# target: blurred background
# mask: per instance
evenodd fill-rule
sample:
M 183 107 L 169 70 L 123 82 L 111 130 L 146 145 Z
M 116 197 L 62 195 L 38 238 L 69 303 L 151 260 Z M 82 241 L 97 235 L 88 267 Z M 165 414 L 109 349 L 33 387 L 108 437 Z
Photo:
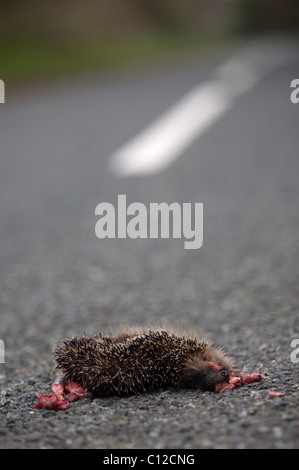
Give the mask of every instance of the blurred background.
M 87 2 L 80 0 L 0 0 L 0 71 L 2 79 L 10 82 L 94 69 L 96 70 L 144 60 L 184 49 L 210 46 L 233 38 L 238 35 L 275 31 L 297 31 L 299 24 L 299 9 L 297 0 L 116 0 L 91 0 Z

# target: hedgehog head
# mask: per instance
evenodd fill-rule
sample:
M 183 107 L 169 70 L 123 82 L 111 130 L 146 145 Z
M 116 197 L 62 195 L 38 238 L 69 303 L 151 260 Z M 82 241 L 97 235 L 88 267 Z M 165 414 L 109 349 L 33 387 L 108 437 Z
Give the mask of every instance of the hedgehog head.
M 221 349 L 215 349 L 207 348 L 204 354 L 191 356 L 184 364 L 183 374 L 185 386 L 196 388 L 200 388 L 201 390 L 214 391 L 216 385 L 220 383 L 229 382 L 233 366 L 233 363 L 231 359 L 225 355 Z

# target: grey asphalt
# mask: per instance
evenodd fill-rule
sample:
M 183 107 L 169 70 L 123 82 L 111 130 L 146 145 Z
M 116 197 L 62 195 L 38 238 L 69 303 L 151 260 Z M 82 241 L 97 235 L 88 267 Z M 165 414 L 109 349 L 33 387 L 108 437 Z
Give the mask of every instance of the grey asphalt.
M 107 161 L 108 156 L 145 127 L 194 86 L 211 78 L 216 68 L 233 53 L 232 49 L 204 55 L 194 54 L 128 70 L 13 89 L 6 85 L 6 103 L 0 106 L 0 211 L 1 263 L 0 336 L 5 346 L 5 363 L 0 365 L 0 448 L 151 448 L 155 449 L 234 448 L 299 448 L 298 365 L 291 361 L 291 341 L 299 337 L 298 217 L 299 197 L 299 105 L 290 101 L 290 82 L 299 76 L 299 55 L 266 75 L 176 161 L 162 172 L 152 176 L 118 179 L 108 172 Z M 238 368 L 250 372 L 256 371 L 267 375 L 262 382 L 219 394 L 209 392 L 165 390 L 127 398 L 83 399 L 73 403 L 66 412 L 33 409 L 37 393 L 49 393 L 53 377 L 53 347 L 65 336 L 109 330 L 128 323 L 180 325 L 189 330 L 204 332 L 233 357 Z M 105 201 L 116 204 L 118 194 L 126 194 L 128 202 L 202 202 L 204 206 L 204 241 L 200 250 L 185 250 L 182 240 L 165 239 L 151 240 L 110 239 L 100 240 L 95 236 L 95 205 Z M 268 391 L 284 392 L 284 396 L 271 398 Z

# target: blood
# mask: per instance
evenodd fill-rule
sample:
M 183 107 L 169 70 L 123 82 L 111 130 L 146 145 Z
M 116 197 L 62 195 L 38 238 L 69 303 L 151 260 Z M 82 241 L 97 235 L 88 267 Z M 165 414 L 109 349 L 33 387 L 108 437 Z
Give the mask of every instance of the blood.
M 38 400 L 34 407 L 36 409 L 64 410 L 69 409 L 69 403 L 77 400 L 82 397 L 88 397 L 92 395 L 88 392 L 81 386 L 75 382 L 70 381 L 64 386 L 59 382 L 55 382 L 52 386 L 52 394 L 44 394 L 46 395 L 37 394 L 37 398 Z
M 90 397 L 93 395 L 77 383 L 72 381 L 68 382 L 63 386 L 62 383 L 63 381 L 61 377 L 52 385 L 52 394 L 37 394 L 37 402 L 34 407 L 36 409 L 65 410 L 69 408 L 70 402 L 76 401 L 82 397 Z M 216 384 L 215 389 L 216 394 L 239 386 L 242 386 L 261 381 L 264 377 L 263 375 L 258 373 L 248 374 L 242 371 L 236 375 L 232 372 L 228 383 L 224 382 Z M 215 371 L 219 371 L 221 367 L 214 364 L 211 361 L 209 364 Z M 282 396 L 277 392 L 269 392 L 269 396 Z
M 268 395 L 271 397 L 281 397 L 285 395 L 285 393 L 281 392 L 270 391 L 269 393 L 268 391 Z
M 210 361 L 206 361 L 205 363 L 211 367 L 215 372 L 219 372 L 217 371 L 221 370 L 221 366 L 219 366 L 214 363 Z
M 223 382 L 223 383 L 216 384 L 215 389 L 216 393 L 235 388 L 235 387 L 242 386 L 261 381 L 264 377 L 262 374 L 256 373 L 248 374 L 242 371 L 241 371 L 237 377 L 234 373 L 231 373 L 230 379 L 228 383 Z

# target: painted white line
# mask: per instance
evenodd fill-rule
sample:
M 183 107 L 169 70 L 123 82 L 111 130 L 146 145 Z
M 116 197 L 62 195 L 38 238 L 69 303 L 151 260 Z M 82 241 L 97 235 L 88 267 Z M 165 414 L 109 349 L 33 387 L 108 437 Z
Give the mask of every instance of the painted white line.
M 189 92 L 170 109 L 134 138 L 110 156 L 108 161 L 109 167 L 114 175 L 121 177 L 149 175 L 160 171 L 166 168 L 176 159 L 197 139 L 222 116 L 229 110 L 237 97 L 251 89 L 261 77 L 282 63 L 283 54 L 281 50 L 273 54 L 273 42 L 260 44 L 260 43 L 249 46 L 236 56 L 226 62 L 216 70 L 216 78 L 198 86 Z M 265 63 L 265 58 L 269 61 Z
M 221 115 L 227 110 L 231 103 L 231 99 L 219 82 L 215 81 L 200 86 L 194 89 L 161 117 L 155 121 L 146 129 L 134 139 L 129 142 L 112 156 L 110 162 L 110 169 L 119 176 L 145 175 L 154 173 L 163 169 L 175 160 L 192 142 L 196 138 L 202 133 Z
M 0 103 L 5 103 L 5 85 L 3 80 L 1 78 L 0 80 Z

